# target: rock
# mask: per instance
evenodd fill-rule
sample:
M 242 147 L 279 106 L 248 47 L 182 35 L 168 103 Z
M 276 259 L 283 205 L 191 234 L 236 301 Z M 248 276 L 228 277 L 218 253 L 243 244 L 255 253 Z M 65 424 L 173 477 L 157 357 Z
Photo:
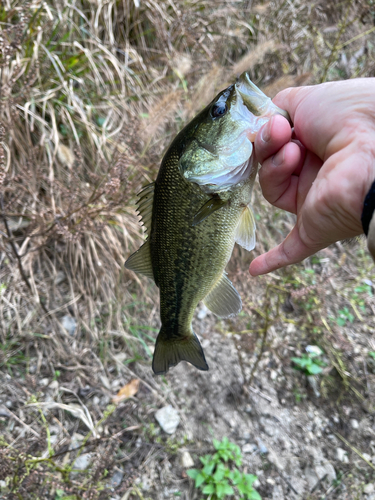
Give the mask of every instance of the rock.
M 87 453 L 81 455 L 75 459 L 72 465 L 72 468 L 78 470 L 84 470 L 88 468 L 92 460 L 92 455 L 91 453 Z
M 273 489 L 272 496 L 272 500 L 283 500 L 285 499 L 282 488 L 280 485 L 275 485 Z
M 59 385 L 58 381 L 57 380 L 53 380 L 49 385 L 48 387 L 53 390 L 58 389 Z
M 374 493 L 375 489 L 375 487 L 373 483 L 369 483 L 364 487 L 363 491 L 366 495 L 370 495 L 370 494 Z
M 317 483 L 319 479 L 316 473 L 315 474 L 315 470 L 310 467 L 306 467 L 304 471 L 304 473 L 306 480 L 308 484 L 308 490 L 310 491 L 314 488 Z
M 75 334 L 77 327 L 77 322 L 75 318 L 70 315 L 66 315 L 62 317 L 61 322 L 62 327 L 66 330 L 69 335 L 72 336 Z
M 124 471 L 123 469 L 119 469 L 117 470 L 116 470 L 110 479 L 109 482 L 108 486 L 111 488 L 117 488 L 121 483 L 124 475 Z
M 243 445 L 242 449 L 242 453 L 245 454 L 251 454 L 255 452 L 258 448 L 254 443 L 247 443 Z
M 65 273 L 61 271 L 58 271 L 55 278 L 55 284 L 58 285 L 65 281 L 66 277 Z
M 191 456 L 188 451 L 183 451 L 181 457 L 181 463 L 182 467 L 186 469 L 191 468 L 194 466 L 194 462 Z
M 1 405 L 0 408 L 0 418 L 9 418 L 11 415 L 7 409 L 6 408 L 6 407 Z
M 321 397 L 320 396 L 320 393 L 318 389 L 318 383 L 319 381 L 317 377 L 310 375 L 311 376 L 307 376 L 307 378 L 308 382 L 314 393 L 317 398 Z
M 160 409 L 155 413 L 155 417 L 160 426 L 165 432 L 169 434 L 173 434 L 176 430 L 180 422 L 180 418 L 178 412 L 170 405 L 167 406 Z
M 241 437 L 244 441 L 249 441 L 251 437 L 251 433 L 249 431 L 245 431 L 245 433 L 244 431 Z
M 359 423 L 356 419 L 352 419 L 351 418 L 350 423 L 353 429 L 358 429 L 359 427 Z
M 268 454 L 268 452 L 269 452 L 267 448 L 263 442 L 259 437 L 257 440 L 260 453 L 263 454 Z
M 39 383 L 41 386 L 46 387 L 48 386 L 50 382 L 49 378 L 44 378 L 40 380 Z
M 325 476 L 327 476 L 327 479 L 331 482 L 335 480 L 336 480 L 336 474 L 335 470 L 333 466 L 330 462 L 326 462 L 319 465 L 315 466 L 315 471 L 319 479 L 321 479 Z
M 151 481 L 149 477 L 145 474 L 143 474 L 141 478 L 141 486 L 143 491 L 149 491 L 152 487 L 153 486 Z
M 70 450 L 73 450 L 79 447 L 81 444 L 84 438 L 84 436 L 78 433 L 73 433 L 69 447 Z
M 349 459 L 346 450 L 345 450 L 341 448 L 337 448 L 336 451 L 336 458 L 340 461 L 344 463 L 348 463 L 349 461 Z

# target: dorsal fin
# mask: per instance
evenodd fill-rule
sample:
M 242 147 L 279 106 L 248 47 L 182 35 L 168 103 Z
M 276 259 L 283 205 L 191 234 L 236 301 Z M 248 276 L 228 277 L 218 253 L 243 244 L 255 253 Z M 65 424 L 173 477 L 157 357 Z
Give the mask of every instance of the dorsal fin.
M 238 244 L 247 250 L 250 251 L 254 249 L 256 241 L 256 233 L 255 235 L 256 227 L 255 220 L 250 206 L 247 206 L 244 210 L 239 221 L 238 225 L 236 229 L 235 240 Z
M 125 267 L 137 273 L 143 274 L 143 275 L 154 280 L 153 270 L 152 267 L 150 245 L 149 240 L 147 240 L 138 250 L 129 257 L 125 263 Z
M 138 194 L 137 210 L 140 216 L 141 216 L 141 220 L 146 229 L 146 232 L 150 233 L 151 228 L 152 212 L 153 207 L 154 193 L 155 183 L 153 182 L 144 187 Z
M 206 306 L 215 314 L 220 317 L 225 318 L 238 314 L 242 308 L 242 301 L 237 291 L 224 272 L 220 279 L 219 279 L 203 301 Z

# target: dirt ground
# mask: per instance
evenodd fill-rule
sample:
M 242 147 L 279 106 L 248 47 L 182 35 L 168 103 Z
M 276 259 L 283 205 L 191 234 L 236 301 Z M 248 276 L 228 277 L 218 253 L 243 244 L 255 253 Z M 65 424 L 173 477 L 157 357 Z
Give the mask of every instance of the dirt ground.
M 245 309 L 238 320 L 218 321 L 202 304 L 194 321 L 194 329 L 201 338 L 210 370 L 202 373 L 185 363 L 180 364 L 164 377 L 153 377 L 146 350 L 144 360 L 124 365 L 127 355 L 120 351 L 111 354 L 111 361 L 105 368 L 98 357 L 78 342 L 75 347 L 78 357 L 62 366 L 53 366 L 54 380 L 47 358 L 31 356 L 28 376 L 23 380 L 10 370 L 1 372 L 0 420 L 3 436 L 13 449 L 27 442 L 26 455 L 48 457 L 48 440 L 56 462 L 71 466 L 78 452 L 69 450 L 80 447 L 90 428 L 92 432 L 81 453 L 92 475 L 88 485 L 93 486 L 106 469 L 108 480 L 102 484 L 101 498 L 188 499 L 200 498 L 186 474 L 182 455 L 187 451 L 198 468 L 200 456 L 213 451 L 212 440 L 226 437 L 241 447 L 244 470 L 257 476 L 256 488 L 263 499 L 374 499 L 375 469 L 375 364 L 369 354 L 374 348 L 374 298 L 369 294 L 361 321 L 356 317 L 341 328 L 333 320 L 349 301 L 342 293 L 356 279 L 353 255 L 363 253 L 363 242 L 350 244 L 347 254 L 341 244 L 322 252 L 309 269 L 314 269 L 314 284 L 293 289 L 286 283 L 297 268 L 303 274 L 302 266 L 280 273 L 278 281 L 271 277 L 250 279 L 245 267 L 229 274 L 242 294 Z M 319 345 L 324 351 L 325 366 L 321 374 L 311 377 L 292 367 L 291 357 L 302 355 L 307 345 Z M 178 411 L 180 422 L 174 434 L 166 434 L 155 419 L 156 410 L 169 405 Z M 48 471 L 37 468 L 27 477 L 20 455 L 15 462 L 25 476 L 22 497 L 42 482 Z M 140 379 L 138 393 L 111 408 L 111 398 L 132 379 Z M 70 472 L 70 486 L 60 484 L 65 474 L 55 471 L 56 490 L 68 495 L 87 476 Z M 306 306 L 312 298 L 325 303 L 313 315 Z M 370 272 L 364 280 L 375 283 L 374 268 L 366 255 L 364 259 Z M 237 250 L 228 270 L 237 268 L 240 257 Z M 1 498 L 13 498 L 3 481 Z M 47 493 L 39 498 L 61 498 L 56 494 Z M 146 294 L 155 293 L 153 286 L 148 285 Z M 86 493 L 81 498 L 91 498 L 89 487 Z M 44 425 L 36 424 L 42 414 Z M 280 290 L 272 289 L 276 280 Z M 153 342 L 147 342 L 150 354 Z M 2 467 L 10 466 L 6 459 Z
M 256 185 L 252 204 L 257 224 L 257 245 L 251 254 L 236 246 L 226 271 L 242 297 L 243 309 L 238 317 L 219 321 L 200 303 L 192 325 L 201 340 L 210 369 L 204 373 L 183 362 L 164 376 L 154 377 L 150 366 L 159 325 L 159 296 L 155 284 L 124 269 L 125 259 L 142 244 L 143 236 L 135 209 L 136 192 L 155 178 L 163 152 L 181 127 L 242 71 L 248 70 L 253 81 L 272 97 L 284 87 L 375 75 L 375 14 L 373 2 L 358 0 L 303 2 L 291 1 L 131 0 L 90 0 L 34 2 L 7 1 L 0 8 L 0 258 L 0 500 L 123 500 L 202 499 L 187 471 L 201 466 L 200 458 L 215 451 L 213 441 L 226 438 L 240 447 L 243 461 L 240 470 L 257 476 L 254 486 L 263 500 L 375 500 L 375 268 L 362 239 L 336 244 L 297 265 L 254 279 L 247 272 L 251 259 L 279 243 L 293 227 L 295 217 L 269 206 Z M 169 421 L 161 423 L 159 410 L 169 406 Z

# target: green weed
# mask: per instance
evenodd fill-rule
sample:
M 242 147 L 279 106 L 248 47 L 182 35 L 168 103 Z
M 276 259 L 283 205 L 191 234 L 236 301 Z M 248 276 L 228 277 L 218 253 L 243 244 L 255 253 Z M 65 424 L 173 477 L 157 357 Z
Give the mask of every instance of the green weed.
M 300 357 L 295 357 L 291 358 L 292 362 L 297 366 L 295 368 L 302 371 L 307 375 L 314 375 L 318 374 L 322 372 L 322 367 L 326 366 L 326 364 L 323 360 L 319 359 L 323 352 L 318 348 L 316 349 L 307 351 L 307 354 L 304 354 Z M 320 353 L 316 350 L 319 349 Z
M 347 307 L 343 307 L 345 308 L 339 310 L 338 312 L 338 316 L 336 319 L 336 323 L 340 326 L 345 326 L 347 322 L 352 323 L 353 323 L 355 317 L 354 316 L 349 310 Z
M 218 500 L 233 496 L 240 500 L 262 500 L 259 494 L 253 487 L 253 483 L 257 479 L 255 475 L 240 472 L 237 468 L 229 465 L 234 464 L 239 468 L 242 464 L 242 457 L 240 449 L 236 444 L 230 442 L 225 436 L 222 441 L 213 440 L 213 444 L 217 452 L 212 455 L 206 455 L 200 459 L 203 465 L 202 470 L 194 469 L 187 470 L 187 474 L 195 481 L 195 488 L 201 490 L 202 494 L 213 500 Z

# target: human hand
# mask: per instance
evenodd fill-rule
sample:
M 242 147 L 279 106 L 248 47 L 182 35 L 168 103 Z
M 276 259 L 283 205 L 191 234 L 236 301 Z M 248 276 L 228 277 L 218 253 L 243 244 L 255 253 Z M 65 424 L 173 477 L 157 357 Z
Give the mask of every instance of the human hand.
M 275 116 L 259 131 L 255 141 L 255 152 L 262 167 L 258 173 L 264 197 L 276 207 L 297 214 L 296 225 L 280 245 L 254 259 L 250 266 L 250 274 L 256 276 L 298 262 L 337 241 L 362 234 L 361 216 L 364 199 L 375 177 L 375 77 L 327 83 L 314 86 L 287 89 L 279 93 L 273 100 L 275 104 L 288 112 L 294 125 L 293 132 L 286 118 Z

